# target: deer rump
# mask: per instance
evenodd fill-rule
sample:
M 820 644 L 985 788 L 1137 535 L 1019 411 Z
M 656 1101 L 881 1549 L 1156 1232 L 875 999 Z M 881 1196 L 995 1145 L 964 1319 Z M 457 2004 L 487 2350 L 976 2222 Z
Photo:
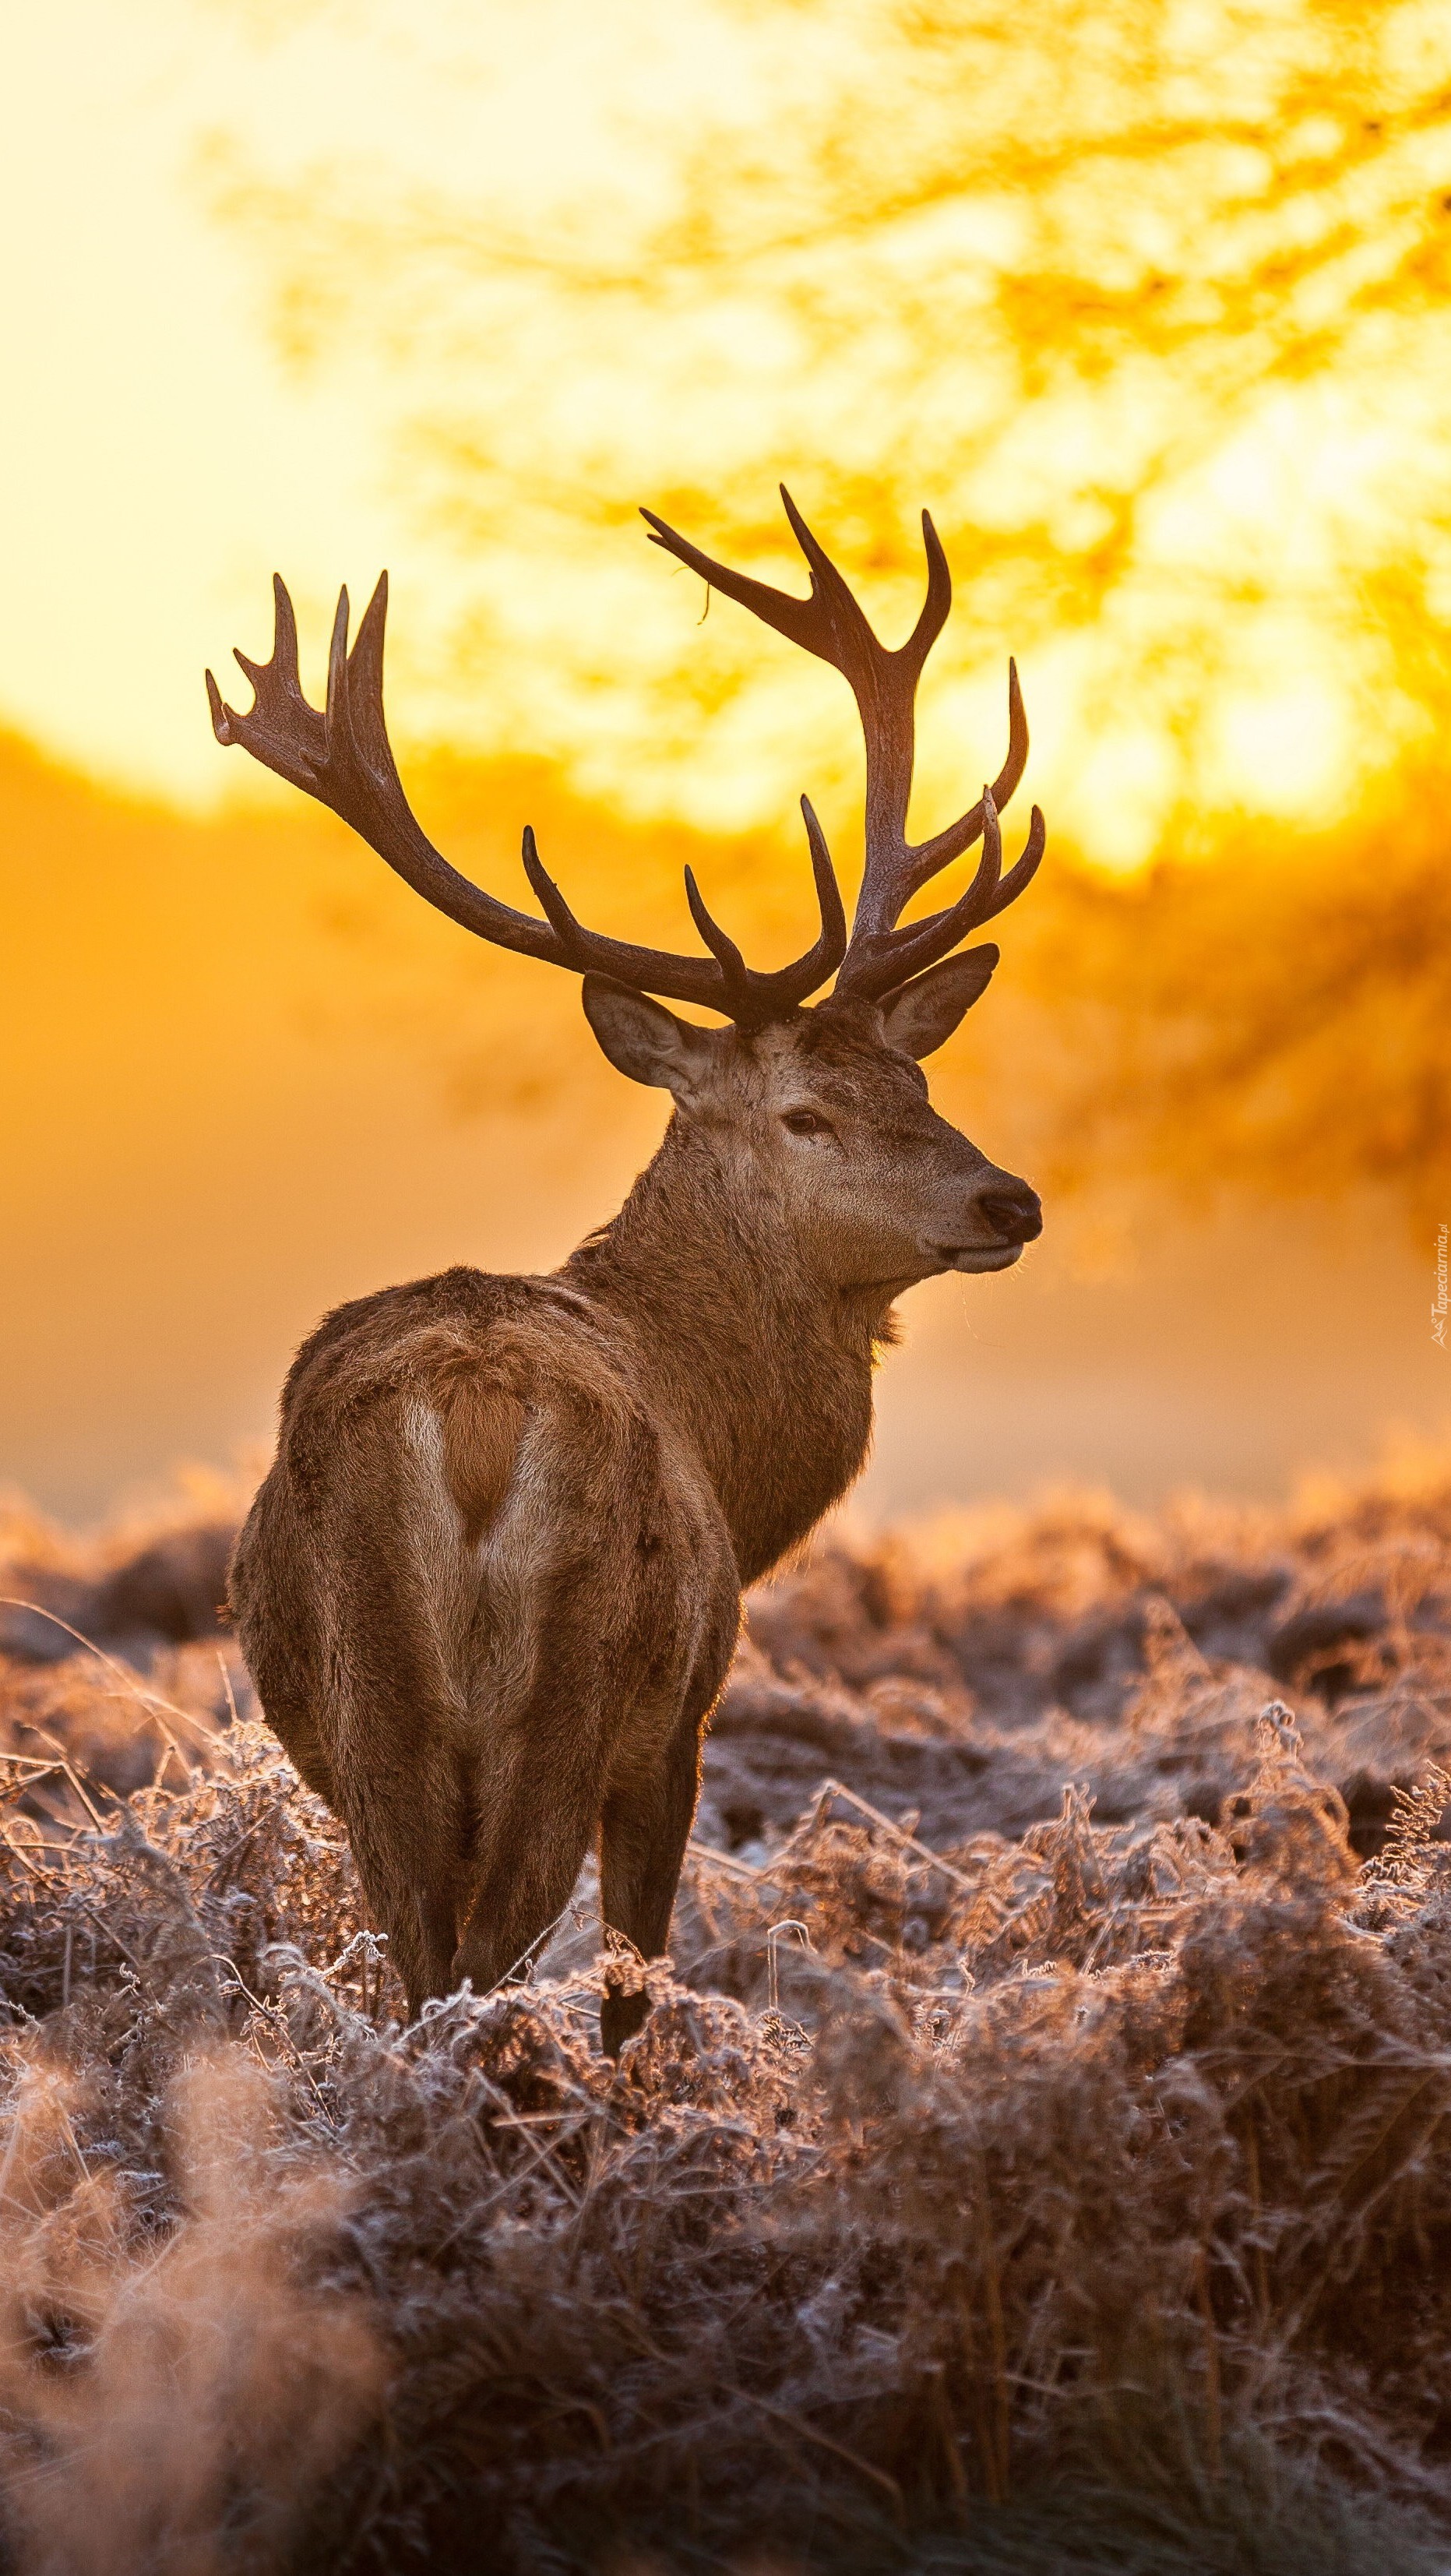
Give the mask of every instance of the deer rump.
M 720 1505 L 699 1466 L 631 1385 L 628 1360 L 580 1298 L 555 1285 L 457 1270 L 338 1309 L 302 1347 L 284 1392 L 277 1456 L 238 1542 L 228 1590 L 244 1653 L 273 1726 L 303 1777 L 345 1822 L 373 1918 L 386 1926 L 411 2011 L 466 1979 L 485 1992 L 525 1959 L 564 1907 L 598 1830 L 603 1919 L 648 1958 L 665 1949 L 679 1861 L 697 1799 L 700 1737 L 731 1660 L 739 1619 L 739 1573 Z M 606 1994 L 603 2037 L 617 2050 L 645 2013 L 643 1995 Z

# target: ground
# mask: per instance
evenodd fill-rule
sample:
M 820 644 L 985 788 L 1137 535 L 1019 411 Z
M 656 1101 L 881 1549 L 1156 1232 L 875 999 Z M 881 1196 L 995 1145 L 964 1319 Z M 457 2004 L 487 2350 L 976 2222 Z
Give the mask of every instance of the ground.
M 1268 1514 L 1186 1508 L 1150 1523 L 1084 1500 L 856 1543 L 840 1537 L 760 1594 L 710 1741 L 669 1966 L 643 1968 L 655 2010 L 616 2071 L 597 2052 L 600 1939 L 587 1878 L 526 1983 L 446 2002 L 409 2031 L 339 1832 L 266 1735 L 216 1611 L 229 1528 L 219 1513 L 79 1546 L 16 1514 L 4 1545 L 0 1712 L 8 1793 L 0 1895 L 4 2083 L 0 2564 L 26 2571 L 477 2569 L 1402 2570 L 1445 2569 L 1451 2537 L 1451 1852 L 1441 1833 L 1451 1755 L 1451 1476 L 1433 1473 Z

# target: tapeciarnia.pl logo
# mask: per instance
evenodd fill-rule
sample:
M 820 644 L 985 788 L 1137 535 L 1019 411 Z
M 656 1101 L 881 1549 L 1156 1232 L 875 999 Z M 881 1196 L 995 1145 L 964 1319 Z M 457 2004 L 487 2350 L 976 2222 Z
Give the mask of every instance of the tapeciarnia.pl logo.
M 1435 1269 L 1435 1296 L 1431 1307 L 1432 1323 L 1432 1339 L 1441 1348 L 1446 1348 L 1448 1299 L 1448 1225 L 1444 1223 L 1438 1228 Z

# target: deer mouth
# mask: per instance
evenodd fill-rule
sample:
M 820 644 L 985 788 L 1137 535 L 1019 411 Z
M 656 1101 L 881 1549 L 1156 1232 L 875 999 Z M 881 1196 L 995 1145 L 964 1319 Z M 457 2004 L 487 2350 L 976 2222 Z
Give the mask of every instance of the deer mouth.
M 934 1248 L 943 1269 L 968 1274 L 995 1272 L 1011 1266 L 1021 1258 L 1024 1247 L 1021 1242 L 978 1247 L 938 1246 Z

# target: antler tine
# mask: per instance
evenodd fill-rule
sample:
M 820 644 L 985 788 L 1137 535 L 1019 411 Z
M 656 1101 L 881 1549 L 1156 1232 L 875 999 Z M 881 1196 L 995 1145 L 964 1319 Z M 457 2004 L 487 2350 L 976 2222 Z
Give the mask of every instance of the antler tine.
M 800 802 L 807 835 L 822 926 L 818 947 L 821 952 L 821 976 L 834 972 L 844 956 L 847 943 L 847 930 L 843 906 L 832 860 L 824 832 L 810 800 L 803 793 Z
M 743 1028 L 756 1027 L 801 1003 L 835 971 L 846 951 L 847 936 L 845 915 L 832 861 L 822 828 L 807 798 L 801 797 L 820 915 L 820 931 L 811 950 L 788 966 L 771 972 L 748 968 L 737 946 L 713 919 L 702 898 L 692 868 L 684 869 L 687 898 L 695 925 L 718 962 L 730 993 L 731 1017 Z
M 525 824 L 522 835 L 521 856 L 526 876 L 563 950 L 583 951 L 588 945 L 591 936 L 578 921 L 556 883 L 544 868 L 539 858 L 533 826 Z
M 266 665 L 235 657 L 254 690 L 254 706 L 245 716 L 225 703 L 211 671 L 206 676 L 214 733 L 224 746 L 239 743 L 260 762 L 335 811 L 433 907 L 489 942 L 580 973 L 599 972 L 635 989 L 701 1005 L 751 1025 L 799 1002 L 833 972 L 846 948 L 845 920 L 828 852 L 812 816 L 807 819 L 822 927 L 808 955 L 771 974 L 755 974 L 712 922 L 690 880 L 692 910 L 713 954 L 687 958 L 592 932 L 579 922 L 539 860 L 532 830 L 524 832 L 523 866 L 546 917 L 540 920 L 495 898 L 456 870 L 427 839 L 407 803 L 387 733 L 382 697 L 388 577 L 381 576 L 350 652 L 347 589 L 340 593 L 331 639 L 325 712 L 311 707 L 300 688 L 295 614 L 285 585 L 274 575 L 275 621 L 273 654 Z
M 861 702 L 880 681 L 882 664 L 910 665 L 915 678 L 947 616 L 951 601 L 950 573 L 928 514 L 922 513 L 929 568 L 928 593 L 912 635 L 899 651 L 889 652 L 876 637 L 853 593 L 782 484 L 779 488 L 788 520 L 812 573 L 811 595 L 803 601 L 721 563 L 690 542 L 650 509 L 641 509 L 654 543 L 673 554 L 709 584 L 742 605 L 794 643 L 843 671 Z
M 239 742 L 276 773 L 308 793 L 316 793 L 316 781 L 326 759 L 326 720 L 304 699 L 300 685 L 297 628 L 291 598 L 280 576 L 274 573 L 274 644 L 269 662 L 259 665 L 236 649 L 233 655 L 254 693 L 254 708 L 245 719 L 225 704 L 211 670 L 206 671 L 206 681 L 214 733 L 224 746 Z
M 821 616 L 814 585 L 812 596 L 802 601 L 727 566 L 704 553 L 652 511 L 642 507 L 641 514 L 649 526 L 651 542 L 670 552 L 711 586 L 735 600 L 800 647 L 831 662 L 837 661 L 830 634 Z
M 1016 901 L 1036 873 L 1046 850 L 1046 822 L 1041 810 L 1035 804 L 1030 810 L 1030 834 L 1020 858 L 1001 883 L 989 907 L 981 916 L 982 922 L 994 918 Z
M 1046 824 L 1039 808 L 1032 808 L 1028 842 L 1015 866 L 1000 880 L 1001 834 L 991 789 L 984 789 L 984 854 L 970 886 L 955 904 L 905 927 L 864 934 L 855 933 L 835 990 L 877 1000 L 948 955 L 971 932 L 997 916 L 1022 893 L 1039 866 L 1046 847 Z
M 811 594 L 804 602 L 739 572 L 704 554 L 651 511 L 643 511 L 654 541 L 790 640 L 843 672 L 856 698 L 867 749 L 867 841 L 869 874 L 882 853 L 901 846 L 911 782 L 914 692 L 921 668 L 950 608 L 951 588 L 945 557 L 926 513 L 922 514 L 929 572 L 927 597 L 911 637 L 899 651 L 889 651 L 877 638 L 847 583 L 809 527 L 783 483 L 780 492 L 789 523 L 811 571 Z
M 992 789 L 952 825 L 918 846 L 905 838 L 915 748 L 915 691 L 923 666 L 950 610 L 952 589 L 946 558 L 929 513 L 921 514 L 928 587 L 915 627 L 904 645 L 891 651 L 877 638 L 850 589 L 783 485 L 784 512 L 811 571 L 811 594 L 802 601 L 718 562 L 684 539 L 653 512 L 644 512 L 654 541 L 793 642 L 842 671 L 856 697 L 866 748 L 866 856 L 861 891 L 837 990 L 881 993 L 903 979 L 898 957 L 938 955 L 1020 891 L 1037 863 L 1032 837 L 1023 859 L 1000 887 L 1000 863 L 986 853 L 970 888 L 957 904 L 899 934 L 900 915 L 913 894 L 996 825 L 996 815 L 1020 782 L 1028 754 L 1028 732 L 1015 663 L 1009 662 L 1009 740 L 1006 760 Z
M 739 991 L 747 989 L 748 970 L 741 951 L 730 937 L 713 919 L 701 896 L 693 868 L 687 864 L 683 872 L 688 905 L 695 925 L 707 947 L 717 959 L 728 982 Z
M 926 595 L 914 630 L 903 646 L 893 650 L 882 645 L 845 580 L 812 531 L 783 483 L 779 488 L 786 515 L 813 575 L 813 596 L 820 596 L 832 628 L 835 650 L 826 654 L 848 677 L 861 705 L 864 693 L 880 686 L 883 665 L 899 666 L 914 683 L 950 611 L 952 595 L 950 571 L 929 512 L 920 514 L 929 575 Z
M 974 844 L 984 831 L 985 807 L 981 799 L 955 822 L 925 843 L 911 847 L 903 843 L 901 872 L 884 872 L 879 880 L 864 879 L 854 925 L 854 934 L 891 929 L 913 893 Z M 999 814 L 1022 779 L 1029 751 L 1029 734 L 1015 659 L 1010 658 L 1008 669 L 1009 742 L 1004 764 L 992 786 L 992 801 Z

